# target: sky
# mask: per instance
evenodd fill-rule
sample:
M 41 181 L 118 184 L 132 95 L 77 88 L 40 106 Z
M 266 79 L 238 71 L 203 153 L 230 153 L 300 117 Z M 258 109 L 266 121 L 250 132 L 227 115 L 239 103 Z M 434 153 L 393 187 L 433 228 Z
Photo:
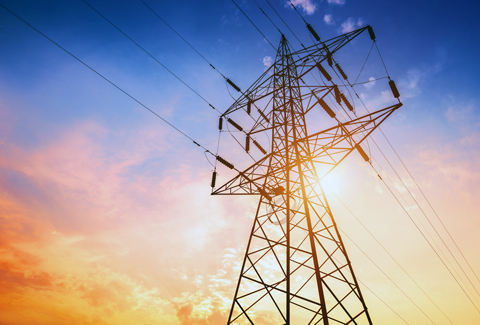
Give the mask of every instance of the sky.
M 82 1 L 26 1 L 1 0 L 0 15 L 0 324 L 225 324 L 259 197 L 243 196 L 210 196 L 212 166 L 202 150 L 139 104 L 147 106 L 213 152 L 218 142 L 218 113 L 207 104 L 225 112 L 239 94 L 225 84 L 224 78 L 178 37 L 140 1 L 87 1 L 97 10 L 197 92 L 205 102 Z M 369 150 L 385 183 L 359 155 L 352 155 L 325 180 L 326 191 L 371 315 L 375 324 L 480 324 L 480 214 L 480 98 L 478 91 L 480 29 L 476 15 L 480 6 L 474 1 L 426 1 L 294 0 L 298 10 L 324 40 L 371 24 L 388 72 L 399 88 L 403 105 L 381 128 L 402 161 L 377 129 L 372 137 L 383 151 Z M 245 90 L 274 62 L 276 52 L 231 1 L 193 1 L 173 2 L 144 0 L 219 71 Z M 366 33 L 340 51 L 337 58 L 350 77 L 358 74 L 372 43 Z M 269 1 L 306 47 L 314 43 L 303 21 L 285 0 Z M 252 0 L 237 0 L 242 9 L 276 48 L 281 35 Z M 357 87 L 372 110 L 383 108 L 392 99 L 385 79 Z M 227 132 L 222 134 L 220 154 L 246 168 L 248 160 Z M 358 81 L 386 76 L 377 52 L 373 51 Z M 133 97 L 136 102 L 3 8 L 10 10 Z M 264 0 L 256 0 L 297 50 L 301 46 Z M 405 210 L 426 229 L 431 243 L 447 256 L 444 264 L 406 214 Z M 219 165 L 219 183 L 225 183 L 232 174 Z M 409 276 L 391 259 L 378 242 L 393 256 Z M 452 251 L 464 271 L 459 268 L 448 249 Z M 386 186 L 388 181 L 400 204 Z

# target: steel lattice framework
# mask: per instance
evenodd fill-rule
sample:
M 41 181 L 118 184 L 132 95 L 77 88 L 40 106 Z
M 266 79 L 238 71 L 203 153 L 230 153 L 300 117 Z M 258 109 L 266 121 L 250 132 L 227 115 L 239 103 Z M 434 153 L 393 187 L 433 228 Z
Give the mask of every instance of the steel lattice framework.
M 338 86 L 334 84 L 330 86 L 307 85 L 303 78 L 325 60 L 332 66 L 332 55 L 350 41 L 369 28 L 369 26 L 302 50 L 292 53 L 286 39 L 282 36 L 274 64 L 224 113 L 224 117 L 240 109 L 257 108 L 259 116 L 246 137 L 268 131 L 271 141 L 270 152 L 223 185 L 213 190 L 212 195 L 260 195 L 259 201 L 227 324 L 255 324 L 266 318 L 274 324 L 373 324 L 322 186 L 320 181 L 345 159 L 352 151 L 357 150 L 368 160 L 360 145 L 380 124 L 403 104 L 399 103 L 342 123 L 334 114 L 329 114 L 334 126 L 312 134 L 307 133 L 306 114 L 330 95 L 340 103 Z

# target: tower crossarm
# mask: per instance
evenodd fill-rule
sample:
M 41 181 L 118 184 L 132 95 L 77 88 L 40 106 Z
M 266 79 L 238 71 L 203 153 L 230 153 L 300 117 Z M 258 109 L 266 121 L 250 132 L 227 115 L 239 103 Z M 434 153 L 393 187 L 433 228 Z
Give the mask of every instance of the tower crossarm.
M 369 28 L 368 26 L 346 33 L 320 43 L 317 43 L 304 49 L 289 54 L 294 60 L 290 63 L 299 68 L 299 73 L 298 78 L 301 78 L 315 68 L 317 64 L 327 59 L 327 57 L 332 55 Z M 245 109 L 249 103 L 254 107 L 256 102 L 271 95 L 275 91 L 272 87 L 273 76 L 283 74 L 287 68 L 280 65 L 275 62 L 245 91 L 242 94 L 222 115 L 222 118 L 240 109 Z M 283 60 L 280 56 L 278 60 Z
M 310 159 L 313 163 L 323 165 L 324 168 L 317 168 L 317 173 L 320 181 L 326 176 L 348 156 L 353 150 L 357 149 L 366 161 L 369 159 L 359 145 L 381 124 L 396 110 L 402 106 L 402 102 L 363 116 L 337 125 L 337 126 L 312 134 L 302 139 L 297 140 L 298 144 L 304 147 L 307 152 L 311 155 L 300 162 L 303 162 Z
M 396 110 L 403 105 L 400 103 L 376 111 L 358 118 L 337 125 L 332 127 L 297 140 L 296 144 L 303 148 L 302 152 L 309 152 L 309 155 L 304 155 L 296 160 L 292 160 L 289 166 L 276 165 L 275 167 L 269 166 L 269 158 L 273 155 L 282 156 L 282 151 L 274 152 L 267 155 L 243 171 L 239 171 L 238 175 L 233 178 L 212 192 L 212 195 L 262 195 L 269 199 L 270 195 L 274 196 L 275 188 L 270 188 L 265 186 L 266 178 L 271 175 L 279 173 L 286 168 L 290 169 L 310 161 L 317 165 L 321 165 L 317 169 L 317 174 L 320 180 L 333 170 L 337 166 L 355 149 L 359 150 L 360 144 L 381 124 Z M 263 171 L 268 169 L 268 174 Z

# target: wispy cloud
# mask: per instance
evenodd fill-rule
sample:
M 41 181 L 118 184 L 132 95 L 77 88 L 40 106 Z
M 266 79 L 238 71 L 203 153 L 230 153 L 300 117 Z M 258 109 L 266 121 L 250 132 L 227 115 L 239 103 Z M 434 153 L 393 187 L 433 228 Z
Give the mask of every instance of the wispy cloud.
M 240 235 L 250 226 L 237 218 L 232 211 L 244 210 L 245 201 L 224 206 L 210 197 L 205 173 L 197 167 L 183 163 L 177 156 L 173 165 L 165 151 L 170 147 L 165 138 L 165 132 L 153 127 L 131 128 L 119 134 L 94 121 L 83 121 L 59 131 L 59 135 L 32 147 L 23 147 L 12 142 L 0 145 L 0 299 L 17 301 L 7 312 L 2 311 L 2 319 L 14 319 L 18 322 L 47 324 L 57 322 L 72 324 L 130 323 L 192 324 L 208 321 L 214 325 L 225 319 L 234 284 L 230 281 L 238 272 Z M 225 251 L 218 244 L 226 239 L 235 248 Z M 214 257 L 215 263 L 201 263 L 205 256 Z M 151 253 L 160 251 L 160 258 L 152 258 Z M 44 315 L 39 321 L 38 312 Z
M 426 80 L 427 80 L 443 70 L 443 67 L 447 59 L 447 55 L 445 50 L 442 47 L 436 50 L 435 56 L 432 59 L 433 64 L 431 63 L 416 67 L 413 67 L 407 70 L 407 74 L 401 78 L 397 84 L 399 88 L 401 94 L 404 99 L 408 98 L 412 98 L 416 96 L 422 92 L 422 86 Z
M 347 0 L 328 0 L 329 5 L 330 4 L 339 5 L 344 5 L 346 1 Z
M 326 14 L 324 17 L 324 21 L 327 25 L 331 25 L 335 24 L 335 22 L 332 15 L 330 14 Z
M 376 82 L 374 77 L 370 77 L 369 80 L 370 82 L 364 84 L 364 87 L 368 89 L 372 88 L 375 84 Z
M 363 26 L 364 24 L 362 18 L 354 19 L 356 18 L 349 17 L 348 19 L 341 24 L 340 31 L 342 33 L 347 33 L 359 28 Z
M 266 68 L 268 68 L 272 65 L 273 61 L 272 57 L 268 56 L 265 56 L 263 59 L 263 63 Z
M 298 7 L 302 9 L 307 15 L 311 15 L 314 14 L 317 8 L 317 4 L 316 4 L 311 0 L 293 0 L 291 1 L 298 9 Z M 285 2 L 285 6 L 288 7 L 290 7 L 290 0 L 289 0 Z

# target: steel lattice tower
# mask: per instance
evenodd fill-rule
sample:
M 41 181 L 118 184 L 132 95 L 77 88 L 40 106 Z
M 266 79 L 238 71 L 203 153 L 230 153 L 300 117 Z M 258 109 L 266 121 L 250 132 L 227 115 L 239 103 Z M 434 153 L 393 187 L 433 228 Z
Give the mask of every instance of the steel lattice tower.
M 360 145 L 383 121 L 403 104 L 399 103 L 370 114 L 341 123 L 325 102 L 326 96 L 330 96 L 340 103 L 344 97 L 335 83 L 330 86 L 307 85 L 304 80 L 307 74 L 324 70 L 320 63 L 327 61 L 333 68 L 332 55 L 347 43 L 367 29 L 374 40 L 372 29 L 368 26 L 291 54 L 287 40 L 282 36 L 274 64 L 223 114 L 223 118 L 237 110 L 244 109 L 250 114 L 253 106 L 260 115 L 247 135 L 247 142 L 259 133 L 269 132 L 271 141 L 270 152 L 247 169 L 240 171 L 236 177 L 213 191 L 212 195 L 260 195 L 259 201 L 227 324 L 250 324 L 271 322 L 277 324 L 372 324 L 371 319 L 350 261 L 320 181 L 354 150 L 358 150 L 365 160 L 369 159 Z M 335 125 L 313 134 L 307 132 L 306 114 L 316 106 L 320 106 L 329 114 L 325 117 Z

